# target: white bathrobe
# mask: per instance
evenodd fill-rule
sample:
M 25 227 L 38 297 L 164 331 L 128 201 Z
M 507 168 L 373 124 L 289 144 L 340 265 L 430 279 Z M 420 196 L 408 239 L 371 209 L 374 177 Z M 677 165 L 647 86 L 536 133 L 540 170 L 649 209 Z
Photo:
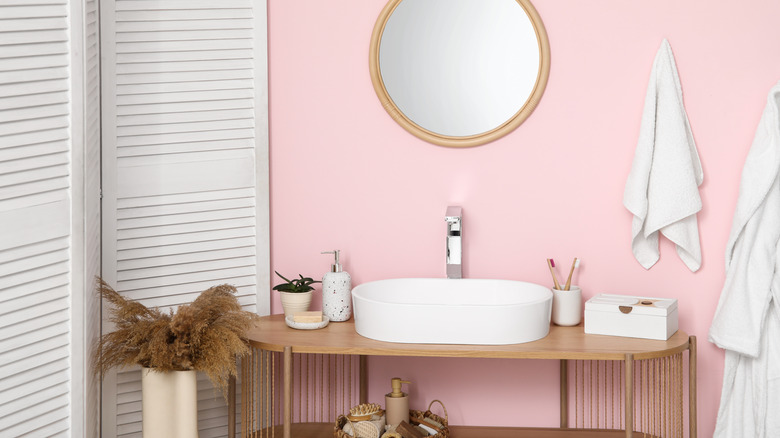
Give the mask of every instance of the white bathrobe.
M 780 437 L 780 184 L 780 81 L 771 91 L 743 170 L 739 196 L 726 253 L 726 280 L 709 334 L 709 340 L 726 351 L 724 376 L 720 407 L 714 437 L 753 437 Z

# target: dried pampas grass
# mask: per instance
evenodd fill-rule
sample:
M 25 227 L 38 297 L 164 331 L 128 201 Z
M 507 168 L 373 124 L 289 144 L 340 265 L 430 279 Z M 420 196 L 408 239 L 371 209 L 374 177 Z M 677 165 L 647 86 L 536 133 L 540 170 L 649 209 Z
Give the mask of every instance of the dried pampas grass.
M 136 364 L 161 371 L 173 371 L 194 370 L 205 372 L 217 388 L 225 394 L 229 377 L 237 375 L 236 358 L 247 354 L 249 349 L 245 335 L 259 316 L 254 313 L 242 310 L 235 296 L 236 288 L 229 285 L 215 286 L 201 293 L 199 297 L 190 304 L 180 306 L 177 310 L 166 313 L 154 308 L 150 309 L 140 303 L 127 300 L 101 279 L 97 279 L 97 291 L 109 303 L 110 320 L 115 326 L 115 330 L 102 336 L 93 358 L 94 369 L 104 373 L 111 368 L 128 366 Z

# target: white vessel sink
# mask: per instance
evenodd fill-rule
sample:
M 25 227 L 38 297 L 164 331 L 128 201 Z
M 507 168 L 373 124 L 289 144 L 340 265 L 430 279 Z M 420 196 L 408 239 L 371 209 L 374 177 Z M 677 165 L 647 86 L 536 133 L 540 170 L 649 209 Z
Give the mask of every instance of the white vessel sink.
M 548 334 L 551 314 L 552 294 L 550 289 L 536 284 L 518 281 L 479 279 L 450 279 L 422 278 L 418 279 L 392 279 L 375 281 L 362 284 L 352 290 L 356 330 L 362 336 L 381 341 L 405 343 L 463 344 L 497 345 L 530 342 L 543 338 Z

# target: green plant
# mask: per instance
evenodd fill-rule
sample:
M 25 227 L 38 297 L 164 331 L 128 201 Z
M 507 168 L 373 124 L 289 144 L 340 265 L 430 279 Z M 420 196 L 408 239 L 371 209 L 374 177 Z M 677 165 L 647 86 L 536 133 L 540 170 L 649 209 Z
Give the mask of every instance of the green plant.
M 99 337 L 93 358 L 94 371 L 104 373 L 110 368 L 127 366 L 136 364 L 161 371 L 178 371 L 195 370 L 205 372 L 214 384 L 225 396 L 229 377 L 237 375 L 236 358 L 250 353 L 246 333 L 259 318 L 255 313 L 243 311 L 235 296 L 236 288 L 229 285 L 215 286 L 201 293 L 192 303 L 180 305 L 176 311 L 164 312 L 157 308 L 148 308 L 139 302 L 127 300 L 102 280 L 97 278 L 97 292 L 109 303 L 110 321 L 114 323 L 115 330 Z
M 316 283 L 321 283 L 320 281 L 316 281 L 309 277 L 304 277 L 300 274 L 298 279 L 289 280 L 276 271 L 273 271 L 286 282 L 287 283 L 281 283 L 273 287 L 273 290 L 284 292 L 301 293 L 310 291 L 315 289 L 310 285 Z

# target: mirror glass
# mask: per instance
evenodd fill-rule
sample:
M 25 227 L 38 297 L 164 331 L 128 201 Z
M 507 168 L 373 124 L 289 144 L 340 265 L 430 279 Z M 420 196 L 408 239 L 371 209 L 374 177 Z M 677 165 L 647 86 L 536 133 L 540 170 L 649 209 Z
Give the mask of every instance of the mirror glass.
M 370 64 L 374 87 L 385 108 L 404 128 L 427 141 L 446 146 L 472 146 L 489 142 L 515 129 L 533 111 L 545 87 L 549 68 L 549 46 L 544 28 L 533 6 L 526 0 L 391 0 L 381 14 L 375 27 L 371 45 Z

